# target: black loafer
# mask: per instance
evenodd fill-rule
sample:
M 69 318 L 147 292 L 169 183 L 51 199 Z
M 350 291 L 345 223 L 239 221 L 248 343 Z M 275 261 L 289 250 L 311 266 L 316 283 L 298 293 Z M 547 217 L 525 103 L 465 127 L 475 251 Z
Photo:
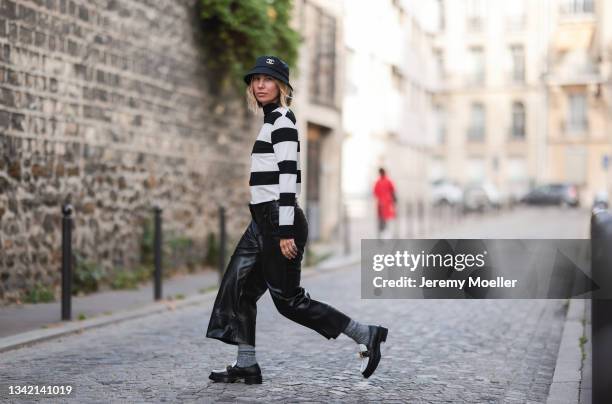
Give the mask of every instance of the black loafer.
M 367 358 L 367 364 L 364 369 L 362 365 L 362 375 L 366 378 L 370 377 L 376 369 L 380 361 L 381 356 L 380 349 L 380 344 L 386 341 L 388 331 L 389 330 L 381 326 L 375 326 L 369 325 L 370 333 L 370 337 L 365 350 L 360 351 L 359 356 L 363 359 Z
M 221 371 L 212 371 L 208 378 L 215 382 L 232 383 L 243 380 L 245 384 L 261 384 L 262 380 L 261 369 L 257 363 L 251 366 L 245 367 L 238 367 L 235 362 L 231 365 L 227 365 L 225 370 Z

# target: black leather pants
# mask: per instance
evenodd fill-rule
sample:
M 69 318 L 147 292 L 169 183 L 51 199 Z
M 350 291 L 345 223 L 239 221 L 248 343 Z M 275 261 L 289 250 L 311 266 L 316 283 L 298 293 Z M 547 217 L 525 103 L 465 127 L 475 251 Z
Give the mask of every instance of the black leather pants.
M 319 333 L 328 339 L 335 338 L 347 327 L 350 318 L 328 304 L 311 299 L 308 293 L 300 286 L 301 262 L 308 236 L 308 224 L 302 209 L 296 204 L 294 223 L 296 232 L 295 242 L 298 249 L 297 256 L 293 259 L 286 258 L 281 252 L 278 228 L 278 200 L 249 206 L 252 216 L 252 220 L 237 245 L 224 274 L 213 308 L 206 335 L 230 344 L 244 344 L 255 345 L 256 316 L 257 312 L 256 302 L 268 289 L 278 311 L 284 316 Z

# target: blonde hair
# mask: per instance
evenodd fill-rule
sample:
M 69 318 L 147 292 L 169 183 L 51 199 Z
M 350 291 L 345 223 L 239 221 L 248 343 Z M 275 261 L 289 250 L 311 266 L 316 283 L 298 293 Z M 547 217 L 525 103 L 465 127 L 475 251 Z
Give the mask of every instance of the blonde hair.
M 271 77 L 276 84 L 279 90 L 279 99 L 276 101 L 283 107 L 289 107 L 291 104 L 292 96 L 292 92 L 288 85 L 275 78 Z M 262 106 L 256 98 L 254 94 L 252 89 L 252 85 L 249 83 L 246 88 L 246 98 L 248 109 L 254 113 L 257 114 Z

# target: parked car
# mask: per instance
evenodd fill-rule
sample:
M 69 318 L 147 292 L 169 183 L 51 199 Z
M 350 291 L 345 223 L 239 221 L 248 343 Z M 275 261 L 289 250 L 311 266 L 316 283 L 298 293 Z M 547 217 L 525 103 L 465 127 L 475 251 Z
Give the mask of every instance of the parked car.
M 445 179 L 439 179 L 431 183 L 430 193 L 431 197 L 431 203 L 434 205 L 461 205 L 463 198 L 463 190 L 455 182 Z
M 575 207 L 579 206 L 579 201 L 578 190 L 575 185 L 567 183 L 552 183 L 539 186 L 527 193 L 520 201 L 527 204 L 542 205 L 551 205 L 570 206 Z
M 464 211 L 478 211 L 482 212 L 486 210 L 495 209 L 500 209 L 503 205 L 505 203 L 504 198 L 500 192 L 494 184 L 487 182 L 482 183 L 475 183 L 467 185 L 464 190 L 463 203 Z
M 601 190 L 595 194 L 593 202 L 592 209 L 599 208 L 604 209 L 608 209 L 609 206 L 608 201 L 609 200 L 608 196 L 608 192 L 604 190 Z

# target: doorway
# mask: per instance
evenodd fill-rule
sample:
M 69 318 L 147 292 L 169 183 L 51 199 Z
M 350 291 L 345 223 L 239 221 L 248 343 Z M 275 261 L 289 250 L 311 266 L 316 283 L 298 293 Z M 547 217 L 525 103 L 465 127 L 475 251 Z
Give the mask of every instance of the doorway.
M 321 232 L 321 208 L 322 204 L 321 197 L 322 180 L 321 175 L 321 164 L 323 149 L 323 144 L 325 137 L 330 131 L 328 128 L 308 122 L 307 127 L 307 166 L 306 189 L 306 212 L 309 224 L 309 239 L 314 240 L 319 240 Z

